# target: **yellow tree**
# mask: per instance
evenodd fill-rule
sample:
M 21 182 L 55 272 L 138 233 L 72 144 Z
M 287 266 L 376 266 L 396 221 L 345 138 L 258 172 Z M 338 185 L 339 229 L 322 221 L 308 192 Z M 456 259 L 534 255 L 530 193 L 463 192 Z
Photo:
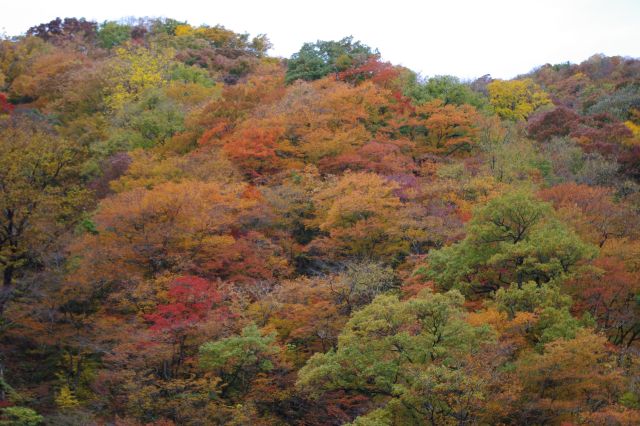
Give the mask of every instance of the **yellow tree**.
M 128 48 L 118 47 L 108 72 L 110 87 L 106 102 L 110 108 L 117 110 L 121 108 L 128 102 L 137 100 L 144 90 L 150 88 L 161 87 L 166 84 L 169 65 L 169 53 L 154 53 L 143 47 Z
M 496 113 L 503 118 L 516 121 L 525 119 L 534 111 L 540 107 L 551 103 L 548 95 L 532 79 L 528 79 L 506 81 L 500 80 L 496 80 L 488 84 L 487 89 L 488 89 L 490 102 Z
M 403 239 L 402 218 L 400 213 L 401 201 L 395 193 L 399 186 L 374 173 L 352 173 L 348 172 L 340 178 L 327 184 L 325 189 L 318 192 L 313 199 L 317 216 L 309 222 L 319 227 L 326 236 L 316 243 L 338 257 L 347 256 L 356 256 L 368 258 L 381 258 L 389 260 L 408 251 L 408 242 Z
M 552 418 L 558 421 L 572 422 L 580 418 L 615 405 L 624 391 L 624 378 L 620 369 L 616 368 L 613 351 L 607 346 L 607 338 L 586 329 L 579 331 L 574 339 L 559 339 L 546 344 L 542 354 L 531 351 L 517 362 L 517 371 L 523 386 L 523 397 L 528 403 L 532 413 L 538 421 L 545 418 Z
M 60 235 L 77 222 L 88 198 L 87 193 L 80 185 L 80 165 L 84 158 L 85 150 L 56 135 L 51 131 L 35 123 L 19 123 L 10 117 L 5 124 L 0 122 L 0 224 L 0 268 L 3 274 L 3 284 L 0 294 L 0 314 L 4 310 L 6 302 L 10 299 L 15 287 L 14 276 L 29 263 L 37 264 L 41 255 L 47 250 L 51 250 Z

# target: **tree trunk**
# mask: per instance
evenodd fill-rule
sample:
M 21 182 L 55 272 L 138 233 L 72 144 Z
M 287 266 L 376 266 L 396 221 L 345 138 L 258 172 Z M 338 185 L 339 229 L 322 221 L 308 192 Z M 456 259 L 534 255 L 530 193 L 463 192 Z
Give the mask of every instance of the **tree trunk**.
M 9 264 L 10 265 L 5 266 L 3 273 L 3 283 L 2 288 L 0 291 L 0 315 L 2 315 L 4 311 L 6 304 L 10 297 L 13 290 L 13 286 L 12 285 L 13 281 L 13 277 L 15 269 L 13 265 Z

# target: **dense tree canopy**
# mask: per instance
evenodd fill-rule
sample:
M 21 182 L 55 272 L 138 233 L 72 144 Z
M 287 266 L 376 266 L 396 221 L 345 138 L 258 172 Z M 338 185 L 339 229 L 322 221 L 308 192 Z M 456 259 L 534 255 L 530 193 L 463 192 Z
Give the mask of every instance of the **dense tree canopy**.
M 0 265 L 3 271 L 3 285 L 0 297 L 0 313 L 4 309 L 14 290 L 16 273 L 29 264 L 37 264 L 46 250 L 52 250 L 59 236 L 82 217 L 82 209 L 87 201 L 87 190 L 80 185 L 79 168 L 86 151 L 85 147 L 75 145 L 55 134 L 54 130 L 39 122 L 15 117 L 2 123 L 0 139 L 0 186 L 2 193 L 0 205 Z
M 354 41 L 352 37 L 346 37 L 339 41 L 318 41 L 315 43 L 305 43 L 299 52 L 295 53 L 289 61 L 286 77 L 286 82 L 292 82 L 298 79 L 308 80 L 314 80 L 319 79 L 331 73 L 335 73 L 362 65 L 369 57 L 377 55 L 376 51 L 358 41 Z
M 513 425 L 640 425 L 640 142 L 639 59 L 595 55 L 581 64 L 544 65 L 510 81 L 484 76 L 469 82 L 450 76 L 423 76 L 384 60 L 379 51 L 353 38 L 307 43 L 289 59 L 270 57 L 268 37 L 236 32 L 221 25 L 195 25 L 170 19 L 130 19 L 97 23 L 73 17 L 33 26 L 22 36 L 0 39 L 0 365 L 0 424 L 15 425 Z
M 509 193 L 491 200 L 484 206 L 476 211 L 468 226 L 466 238 L 461 242 L 432 253 L 429 259 L 429 268 L 427 275 L 435 279 L 437 283 L 445 288 L 458 287 L 470 287 L 478 291 L 494 291 L 503 285 L 516 284 L 521 287 L 525 281 L 532 280 L 539 284 L 560 278 L 571 273 L 577 263 L 594 255 L 595 249 L 582 242 L 577 235 L 554 217 L 551 207 L 546 203 L 537 200 L 530 194 L 524 191 Z

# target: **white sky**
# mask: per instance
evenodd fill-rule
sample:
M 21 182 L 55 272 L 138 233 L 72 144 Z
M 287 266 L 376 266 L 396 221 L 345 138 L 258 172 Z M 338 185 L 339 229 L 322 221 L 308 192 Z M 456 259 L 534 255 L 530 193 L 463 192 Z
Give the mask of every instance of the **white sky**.
M 1 0 L 0 31 L 10 35 L 22 34 L 31 26 L 60 17 L 83 17 L 100 22 L 130 16 L 170 17 L 193 24 L 222 25 L 237 32 L 266 33 L 274 45 L 271 54 L 286 57 L 297 51 L 305 41 L 334 40 L 350 35 L 372 47 L 377 47 L 385 60 L 406 66 L 425 75 L 451 74 L 464 78 L 472 78 L 487 74 L 500 78 L 510 78 L 546 63 L 579 62 L 596 53 L 640 57 L 640 0 L 421 0 L 319 0 L 313 1 L 235 0 L 154 0 L 25 0 L 19 1 Z

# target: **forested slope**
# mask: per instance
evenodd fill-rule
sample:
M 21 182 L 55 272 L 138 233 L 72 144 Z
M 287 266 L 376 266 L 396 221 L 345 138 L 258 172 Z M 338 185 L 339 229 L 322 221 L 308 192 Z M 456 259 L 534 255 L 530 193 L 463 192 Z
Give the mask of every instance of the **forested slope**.
M 467 83 L 449 75 L 427 78 L 384 61 L 379 51 L 351 38 L 308 43 L 289 59 L 269 57 L 269 38 L 164 19 L 97 23 L 71 18 L 34 26 L 23 36 L 0 40 L 0 294 L 0 424 L 234 425 L 499 425 L 546 424 L 631 425 L 640 424 L 640 59 L 596 55 L 580 64 L 545 65 L 508 82 L 485 76 Z

